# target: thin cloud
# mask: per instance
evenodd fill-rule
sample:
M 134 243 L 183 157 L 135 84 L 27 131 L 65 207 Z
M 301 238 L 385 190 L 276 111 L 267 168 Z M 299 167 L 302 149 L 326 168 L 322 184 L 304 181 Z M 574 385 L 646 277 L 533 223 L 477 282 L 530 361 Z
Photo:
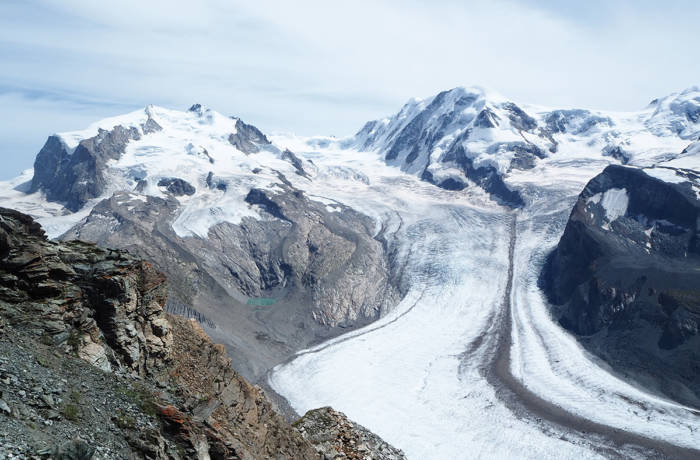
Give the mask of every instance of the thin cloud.
M 632 111 L 645 105 L 650 99 L 698 83 L 700 35 L 694 21 L 700 14 L 700 6 L 692 2 L 607 2 L 596 0 L 583 6 L 548 0 L 469 2 L 366 1 L 344 2 L 309 1 L 291 2 L 264 0 L 254 2 L 208 1 L 143 1 L 97 2 L 86 0 L 3 1 L 0 5 L 0 87 L 5 88 L 1 100 L 21 105 L 19 109 L 36 128 L 10 132 L 0 126 L 0 134 L 14 138 L 12 150 L 0 145 L 0 156 L 18 158 L 16 167 L 6 177 L 31 164 L 37 148 L 51 131 L 81 128 L 95 118 L 113 115 L 122 107 L 140 107 L 150 103 L 185 108 L 198 101 L 225 113 L 239 116 L 267 131 L 292 131 L 301 134 L 352 134 L 366 121 L 393 113 L 411 96 L 426 97 L 449 87 L 475 84 L 488 86 L 516 101 L 555 106 L 575 106 Z

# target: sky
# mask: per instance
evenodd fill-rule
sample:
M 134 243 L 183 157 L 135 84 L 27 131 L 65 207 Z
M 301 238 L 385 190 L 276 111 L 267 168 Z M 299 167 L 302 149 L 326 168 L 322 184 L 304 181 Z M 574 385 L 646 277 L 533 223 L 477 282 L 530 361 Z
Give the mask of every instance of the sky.
M 640 109 L 652 99 L 700 83 L 700 2 L 687 0 L 586 1 L 536 0 L 453 1 L 354 1 L 115 0 L 103 3 L 92 0 L 0 0 L 0 181 L 31 167 L 36 154 L 51 133 L 80 129 L 97 120 L 154 104 L 182 110 L 197 102 L 252 123 L 267 133 L 284 132 L 345 136 L 355 133 L 366 121 L 390 115 L 411 97 L 428 97 L 449 87 L 478 85 L 490 88 L 519 103 L 629 111 Z

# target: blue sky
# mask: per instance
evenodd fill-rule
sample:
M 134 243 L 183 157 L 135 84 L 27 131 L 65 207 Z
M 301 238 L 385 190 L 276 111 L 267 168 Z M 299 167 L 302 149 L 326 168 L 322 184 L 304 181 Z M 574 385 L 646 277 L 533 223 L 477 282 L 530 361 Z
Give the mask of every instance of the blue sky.
M 105 2 L 86 0 L 0 0 L 0 138 L 1 180 L 32 166 L 34 156 L 50 133 L 82 128 L 94 120 L 152 104 L 183 109 L 197 101 L 224 113 L 238 116 L 266 131 L 345 135 L 355 132 L 365 121 L 394 113 L 411 96 L 425 97 L 454 86 L 481 85 L 495 89 L 513 100 L 548 105 L 624 110 L 641 109 L 650 99 L 700 83 L 700 1 L 567 1 L 545 0 L 511 1 L 309 1 L 232 1 L 128 0 Z

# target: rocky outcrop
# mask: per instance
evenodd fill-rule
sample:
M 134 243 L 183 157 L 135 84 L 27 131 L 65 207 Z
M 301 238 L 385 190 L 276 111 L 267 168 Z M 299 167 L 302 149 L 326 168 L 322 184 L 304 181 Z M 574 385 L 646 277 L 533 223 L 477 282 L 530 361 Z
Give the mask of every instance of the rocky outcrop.
M 245 236 L 245 246 L 253 257 L 232 258 L 234 277 L 240 280 L 242 289 L 251 296 L 259 296 L 272 289 L 287 288 L 310 297 L 313 301 L 313 316 L 321 325 L 334 326 L 376 319 L 399 298 L 398 292 L 391 283 L 388 263 L 381 243 L 370 236 L 372 222 L 366 217 L 344 206 L 338 206 L 338 212 L 328 212 L 323 205 L 310 201 L 302 193 L 289 189 L 283 193 L 274 194 L 253 188 L 245 200 L 262 209 L 277 220 L 267 222 L 255 221 L 246 222 L 249 231 L 236 236 L 239 241 Z M 255 266 L 249 265 L 250 260 Z
M 38 224 L 27 216 L 9 209 L 0 208 L 0 313 L 10 323 L 79 356 L 104 370 L 123 369 L 140 376 L 157 372 L 169 363 L 168 351 L 173 339 L 162 309 L 166 298 L 166 285 L 164 276 L 150 265 L 123 252 L 101 249 L 91 244 L 73 242 L 60 244 L 48 241 Z
M 465 149 L 461 146 L 459 141 L 455 141 L 444 158 L 444 162 L 457 164 L 462 171 L 466 179 L 479 186 L 490 195 L 493 200 L 509 207 L 517 208 L 524 206 L 524 201 L 519 192 L 511 189 L 506 185 L 501 174 L 493 167 L 475 167 L 473 161 L 468 155 Z M 428 181 L 448 190 L 462 190 L 468 186 L 467 181 L 452 177 L 438 181 L 427 167 L 422 174 L 421 179 Z M 534 160 L 530 159 L 527 152 L 519 151 L 513 165 L 525 170 L 534 166 Z
M 402 451 L 393 447 L 365 428 L 351 421 L 343 414 L 328 407 L 325 407 L 309 411 L 293 425 L 302 433 L 303 437 L 311 442 L 323 460 L 341 459 L 372 460 L 401 460 L 406 459 Z
M 108 161 L 117 159 L 123 154 L 128 142 L 140 139 L 142 135 L 161 130 L 157 122 L 150 117 L 139 128 L 135 127 L 116 126 L 111 130 L 99 129 L 96 136 L 82 140 L 74 149 L 70 149 L 58 135 L 50 136 L 36 158 L 30 192 L 44 190 L 47 200 L 65 203 L 66 208 L 74 212 L 80 209 L 89 200 L 99 196 L 104 192 L 107 181 L 105 174 Z
M 689 404 L 700 404 L 700 236 L 700 200 L 698 196 L 699 176 L 691 171 L 670 169 L 644 170 L 619 166 L 610 166 L 589 182 L 580 195 L 557 247 L 549 257 L 542 273 L 541 282 L 562 325 L 578 335 L 586 346 L 621 372 L 629 374 L 651 387 Z M 676 177 L 672 183 L 658 179 L 656 171 Z
M 237 132 L 229 135 L 229 142 L 239 150 L 245 153 L 250 154 L 259 152 L 262 147 L 270 144 L 270 142 L 264 134 L 256 127 L 245 123 L 241 119 L 236 119 L 236 123 L 235 126 Z
M 161 409 L 161 413 L 167 417 L 172 430 L 196 443 L 208 445 L 207 450 L 219 452 L 220 458 L 228 458 L 234 454 L 238 458 L 273 458 L 281 456 L 290 459 L 313 459 L 318 457 L 309 444 L 301 437 L 299 432 L 291 428 L 280 414 L 274 410 L 260 388 L 250 385 L 231 368 L 231 361 L 226 355 L 224 347 L 213 343 L 196 321 L 170 315 L 175 338 L 172 350 L 174 364 L 170 372 L 182 386 L 187 402 L 180 408 L 173 407 Z M 198 424 L 204 424 L 204 430 L 194 435 L 199 428 Z
M 167 191 L 176 196 L 183 196 L 185 195 L 190 196 L 195 194 L 196 190 L 191 184 L 184 180 L 179 178 L 163 178 L 156 184 L 160 187 L 165 187 Z

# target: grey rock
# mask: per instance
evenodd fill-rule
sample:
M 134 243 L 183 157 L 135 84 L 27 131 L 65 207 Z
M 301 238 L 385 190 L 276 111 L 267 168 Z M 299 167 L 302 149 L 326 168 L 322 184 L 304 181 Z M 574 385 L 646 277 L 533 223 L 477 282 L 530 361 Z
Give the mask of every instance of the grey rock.
M 52 451 L 51 456 L 56 460 L 90 460 L 94 457 L 96 450 L 84 441 L 79 439 L 76 439 L 66 442 L 57 447 Z
M 236 133 L 229 136 L 229 142 L 239 150 L 247 154 L 251 154 L 259 152 L 261 148 L 270 144 L 270 142 L 264 134 L 256 127 L 245 123 L 241 119 L 236 119 Z
M 0 399 L 0 412 L 1 412 L 9 416 L 10 414 L 11 416 L 11 409 L 7 403 L 2 399 Z
M 630 156 L 623 148 L 617 145 L 607 145 L 603 150 L 603 155 L 612 157 L 620 161 L 621 164 L 625 165 L 629 162 Z
M 519 107 L 515 104 L 511 102 L 507 102 L 503 107 L 508 113 L 511 124 L 518 130 L 529 131 L 534 129 L 537 125 L 536 120 L 525 112 Z
M 166 187 L 167 191 L 171 193 L 176 196 L 181 196 L 186 195 L 190 196 L 195 194 L 196 190 L 193 186 L 186 181 L 182 179 L 178 178 L 164 178 L 159 181 L 157 185 L 160 187 Z
M 304 177 L 309 177 L 309 174 L 304 170 L 302 161 L 297 157 L 294 153 L 287 149 L 285 149 L 282 154 L 281 157 L 283 160 L 288 161 L 293 165 L 295 169 L 297 174 Z
M 122 252 L 100 249 L 91 244 L 79 242 L 61 244 L 48 241 L 43 232 L 31 218 L 15 211 L 0 208 L 0 241 L 7 240 L 11 247 L 0 260 L 0 273 L 11 272 L 20 280 L 0 282 L 0 312 L 9 323 L 24 324 L 24 317 L 39 318 L 30 330 L 105 370 L 124 368 L 138 375 L 156 371 L 167 362 L 167 350 L 171 337 L 163 323 L 166 292 L 165 277 L 150 265 Z M 85 270 L 73 270 L 74 266 L 86 266 Z M 44 254 L 40 259 L 32 257 L 38 253 Z M 61 340 L 53 339 L 54 335 L 60 335 Z M 55 404 L 45 401 L 50 407 Z M 69 337 L 64 341 L 66 331 Z
M 474 121 L 474 126 L 480 128 L 493 128 L 499 125 L 500 117 L 488 108 L 481 110 Z
M 314 447 L 324 460 L 339 459 L 380 460 L 401 460 L 405 459 L 403 452 L 387 443 L 367 429 L 351 421 L 343 414 L 328 407 L 310 410 L 300 419 L 293 424 Z
M 54 407 L 56 403 L 55 402 L 52 396 L 48 394 L 41 394 L 40 397 L 41 401 L 43 402 L 45 406 L 50 407 Z

